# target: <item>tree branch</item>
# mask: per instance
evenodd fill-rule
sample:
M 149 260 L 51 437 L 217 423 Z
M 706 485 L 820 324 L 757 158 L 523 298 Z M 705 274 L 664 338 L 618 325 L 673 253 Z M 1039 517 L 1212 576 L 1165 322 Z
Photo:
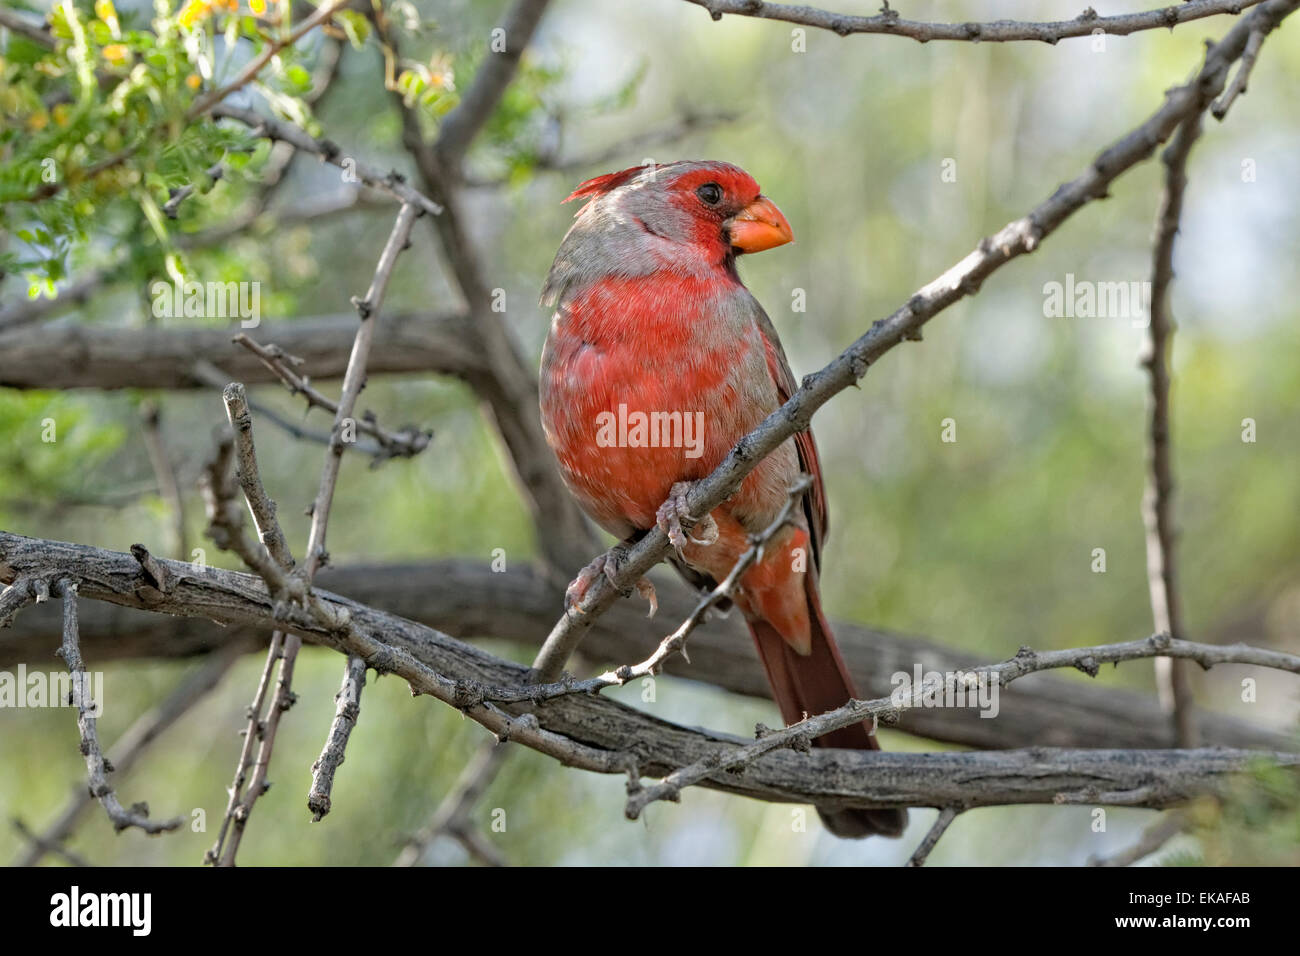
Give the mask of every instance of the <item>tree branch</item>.
M 476 804 L 495 778 L 509 752 L 509 748 L 496 741 L 485 741 L 479 748 L 428 823 L 417 833 L 410 838 L 392 865 L 406 867 L 418 865 L 430 845 L 439 835 L 446 834 L 456 838 L 468 852 L 489 865 L 504 865 L 504 859 L 494 847 L 487 851 L 483 842 L 468 837 L 474 832 L 469 816 Z
M 440 205 L 408 185 L 401 174 L 394 170 L 383 173 L 354 157 L 344 155 L 338 145 L 327 139 L 316 139 L 299 127 L 286 121 L 261 115 L 254 110 L 222 103 L 211 110 L 214 117 L 233 119 L 246 125 L 253 131 L 253 135 L 287 143 L 302 151 L 318 156 L 324 161 L 353 173 L 361 183 L 392 196 L 404 204 L 413 205 L 425 212 L 436 215 L 442 211 Z
M 318 822 L 330 812 L 332 786 L 338 767 L 344 762 L 347 743 L 359 717 L 361 693 L 365 685 L 365 663 L 357 657 L 349 657 L 344 672 L 341 688 L 335 696 L 336 711 L 324 749 L 312 768 L 313 780 L 308 797 L 308 808 L 313 812 L 313 822 Z
M 881 13 L 875 16 L 841 14 L 812 7 L 763 2 L 759 0 L 686 0 L 706 9 L 715 21 L 726 14 L 787 22 L 830 31 L 842 36 L 854 34 L 878 34 L 908 37 L 923 43 L 933 40 L 985 42 L 1039 41 L 1054 45 L 1062 39 L 1100 34 L 1126 35 L 1145 30 L 1174 27 L 1182 23 L 1220 14 L 1237 14 L 1261 0 L 1195 0 L 1142 12 L 1102 17 L 1090 7 L 1074 20 L 1049 22 L 1025 22 L 1006 20 L 987 22 L 941 23 L 905 20 L 885 2 Z
M 545 639 L 564 589 L 538 570 L 516 561 L 499 573 L 484 563 L 446 559 L 412 564 L 351 565 L 321 570 L 316 581 L 329 590 L 344 590 L 357 601 L 436 628 L 457 638 L 523 642 L 536 647 Z M 920 708 L 903 713 L 897 728 L 904 732 L 964 747 L 1003 749 L 1038 745 L 1148 749 L 1176 746 L 1172 729 L 1153 696 L 1137 691 L 1061 679 L 1040 672 L 1001 690 L 998 719 L 983 719 L 971 708 Z M 265 643 L 265 632 L 251 625 L 216 625 L 202 619 L 151 615 L 92 602 L 81 608 L 81 637 L 85 651 L 101 661 L 185 657 L 219 650 L 231 642 Z M 836 621 L 833 626 L 842 655 L 862 694 L 869 698 L 888 696 L 898 685 L 899 674 L 917 680 L 913 671 L 948 673 L 973 670 L 987 659 L 920 637 L 899 635 Z M 767 681 L 743 622 L 735 615 L 708 617 L 691 635 L 690 662 L 673 656 L 664 660 L 664 672 L 763 700 L 770 699 Z M 621 602 L 596 623 L 583 646 L 583 655 L 605 667 L 641 658 L 663 638 L 659 623 L 632 602 Z M 0 631 L 0 667 L 47 659 L 59 640 L 60 621 L 54 608 L 39 605 L 23 612 L 11 629 Z M 1242 719 L 1203 709 L 1197 714 L 1200 736 L 1210 746 L 1280 750 L 1294 749 L 1296 742 L 1281 730 L 1268 730 Z M 700 600 L 695 592 L 666 574 L 658 583 L 662 619 L 682 620 Z M 1255 633 L 1250 625 L 1223 640 L 1249 640 Z M 1054 636 L 1042 634 L 1034 639 L 1047 644 Z
M 137 719 L 110 749 L 110 761 L 119 777 L 127 774 L 154 741 L 190 710 L 218 685 L 248 646 L 242 642 L 234 642 L 212 655 L 187 677 L 159 704 Z M 21 867 L 37 865 L 46 853 L 61 852 L 58 848 L 70 837 L 78 821 L 93 798 L 83 783 L 74 788 L 64 809 L 50 826 L 38 836 L 30 835 L 31 844 L 12 865 Z
M 274 344 L 263 346 L 241 332 L 231 340 L 257 355 L 262 361 L 294 395 L 303 395 L 309 407 L 317 407 L 338 415 L 339 404 L 328 398 L 314 388 L 307 377 L 294 370 L 305 365 L 305 361 Z M 378 425 L 368 413 L 355 420 L 356 431 L 371 436 L 379 445 L 379 454 L 375 455 L 372 467 L 384 459 L 395 457 L 412 457 L 426 448 L 433 434 L 431 430 L 422 430 L 409 426 L 400 432 L 391 432 Z
M 549 0 L 514 0 L 496 29 L 501 30 L 504 47 L 499 53 L 489 45 L 485 59 L 458 105 L 441 120 L 437 145 L 442 161 L 448 168 L 456 169 L 470 144 L 490 118 L 516 73 L 524 50 L 531 41 Z
M 920 844 L 905 865 L 909 867 L 920 867 L 924 865 L 936 844 L 962 810 L 952 807 L 945 807 L 940 810 L 934 823 Z
M 161 822 L 148 820 L 148 806 L 143 803 L 134 804 L 130 809 L 123 808 L 107 778 L 114 766 L 104 758 L 98 741 L 97 718 L 93 713 L 98 707 L 91 698 L 91 682 L 80 653 L 77 616 L 77 584 L 75 580 L 63 579 L 59 586 L 63 604 L 63 635 L 60 655 L 63 659 L 72 678 L 72 702 L 77 708 L 77 721 L 81 741 L 80 748 L 86 763 L 90 794 L 99 801 L 117 832 L 134 827 L 153 835 L 178 829 L 183 821 L 180 817 Z
M 927 679 L 906 693 L 871 701 L 851 700 L 843 706 L 774 731 L 765 729 L 756 741 L 721 754 L 713 753 L 649 786 L 629 787 L 626 815 L 635 820 L 650 803 L 663 800 L 678 801 L 683 788 L 699 784 L 721 772 L 747 767 L 770 753 L 784 748 L 805 749 L 810 741 L 837 729 L 865 721 L 893 721 L 896 712 L 924 705 L 926 694 L 943 693 L 943 685 Z M 1194 660 L 1206 668 L 1216 663 L 1241 662 L 1261 664 L 1300 674 L 1300 656 L 1249 647 L 1219 647 L 1195 644 L 1159 634 L 1143 640 L 1086 648 L 1039 652 L 1023 646 L 1015 657 L 1001 664 L 979 667 L 959 677 L 969 687 L 1006 685 L 1029 673 L 1051 668 L 1074 667 L 1095 677 L 1100 665 L 1161 655 Z M 1075 794 L 1062 794 L 1056 802 L 1087 802 L 1091 799 L 1121 805 L 1148 806 L 1145 787 L 1122 793 L 1089 786 Z M 971 805 L 957 800 L 939 805 L 961 808 Z M 538 690 L 553 693 L 553 684 Z M 580 681 L 574 689 L 586 689 Z M 1106 800 L 1096 796 L 1105 792 Z
M 1197 794 L 1220 792 L 1230 778 L 1266 758 L 1285 768 L 1300 768 L 1300 754 L 1234 750 L 1031 750 L 978 753 L 904 753 L 829 751 L 771 753 L 736 773 L 720 772 L 741 741 L 727 735 L 681 727 L 600 697 L 570 695 L 546 702 L 519 718 L 491 703 L 475 701 L 474 686 L 517 686 L 526 680 L 527 669 L 420 625 L 318 589 L 312 596 L 327 607 L 325 616 L 289 605 L 276 620 L 273 599 L 257 576 L 159 559 L 167 590 L 159 590 L 131 555 L 0 532 L 0 580 L 70 578 L 79 583 L 82 597 L 163 613 L 205 617 L 223 624 L 282 628 L 303 638 L 360 657 L 379 672 L 398 674 L 418 692 L 438 697 L 494 732 L 575 767 L 603 773 L 665 775 L 708 758 L 716 767 L 705 786 L 760 799 L 830 807 L 979 806 L 1012 803 L 1109 803 L 1164 808 Z M 1038 654 L 1040 667 L 1081 650 Z M 1020 656 L 993 669 L 1027 667 L 1034 658 Z M 1151 653 L 1179 654 L 1177 646 L 1160 646 Z
M 1173 278 L 1173 247 L 1179 227 L 1186 184 L 1186 166 L 1190 150 L 1201 131 L 1202 112 L 1195 112 L 1183 122 L 1162 155 L 1166 179 L 1158 214 L 1153 259 L 1148 351 L 1141 362 L 1150 372 L 1151 392 L 1146 487 L 1143 502 L 1149 592 L 1154 629 L 1181 640 L 1185 635 L 1177 583 L 1172 495 L 1174 487 L 1171 445 L 1169 356 L 1173 326 L 1170 310 L 1170 288 Z M 1157 684 L 1163 708 L 1172 717 L 1180 747 L 1195 746 L 1194 698 L 1186 666 L 1164 657 L 1155 660 Z
M 60 327 L 42 326 L 0 334 L 0 387 L 26 389 L 119 388 L 189 389 L 210 387 L 210 382 L 193 372 L 197 357 L 212 358 L 233 379 L 249 386 L 280 382 L 280 376 L 254 353 L 231 346 L 232 328 L 146 326 L 134 328 L 93 325 L 68 325 Z M 465 333 L 468 320 L 463 314 L 400 313 L 389 316 L 374 334 L 368 370 L 373 374 L 431 372 L 465 378 L 482 373 L 482 359 Z M 356 329 L 356 314 L 350 313 L 275 323 L 275 340 L 284 352 L 300 357 L 316 382 L 341 377 Z

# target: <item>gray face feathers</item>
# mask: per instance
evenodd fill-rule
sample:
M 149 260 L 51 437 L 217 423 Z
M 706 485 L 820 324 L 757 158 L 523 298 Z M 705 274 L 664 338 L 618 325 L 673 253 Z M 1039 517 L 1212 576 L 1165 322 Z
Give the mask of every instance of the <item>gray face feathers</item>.
M 683 161 L 664 165 L 636 167 L 586 181 L 568 199 L 587 199 L 560 247 L 542 290 L 541 305 L 549 307 L 561 300 L 567 291 L 607 277 L 635 277 L 667 268 L 681 273 L 698 273 L 716 267 L 716 256 L 726 252 L 722 222 L 735 203 L 726 203 L 710 210 L 696 196 L 697 184 L 717 180 L 757 195 L 757 185 L 739 168 L 724 162 Z M 717 250 L 701 248 L 700 235 L 716 227 Z

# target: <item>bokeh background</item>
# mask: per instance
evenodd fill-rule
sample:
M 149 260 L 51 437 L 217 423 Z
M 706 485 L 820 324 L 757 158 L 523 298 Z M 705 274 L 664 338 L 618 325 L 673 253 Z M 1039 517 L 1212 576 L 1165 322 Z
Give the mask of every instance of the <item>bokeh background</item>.
M 506 320 L 530 357 L 539 354 L 550 316 L 535 305 L 541 282 L 574 210 L 559 203 L 580 179 L 649 159 L 724 158 L 749 170 L 792 222 L 796 244 L 741 262 L 741 275 L 773 317 L 798 376 L 817 368 L 1004 223 L 1025 213 L 1158 106 L 1165 89 L 1187 79 L 1230 16 L 1103 41 L 971 45 L 809 31 L 798 53 L 788 24 L 710 17 L 682 0 L 555 0 L 503 112 L 470 159 L 486 185 L 473 191 L 466 210 L 492 286 L 507 290 Z M 831 617 L 922 635 L 999 661 L 1024 644 L 1051 649 L 1138 638 L 1150 631 L 1141 513 L 1147 377 L 1137 363 L 1147 333 L 1129 319 L 1046 316 L 1045 283 L 1146 281 L 1161 168 L 1146 162 L 1029 255 L 1000 270 L 979 294 L 931 322 L 923 343 L 897 348 L 815 418 L 833 513 L 822 587 Z M 1184 611 L 1192 638 L 1300 650 L 1300 312 L 1295 293 L 1300 246 L 1299 24 L 1289 22 L 1266 43 L 1245 95 L 1222 125 L 1211 120 L 1190 161 L 1188 202 L 1176 251 L 1173 431 Z M 282 723 L 271 778 L 240 851 L 241 864 L 385 864 L 425 821 L 486 732 L 435 700 L 413 700 L 400 680 L 371 678 L 328 818 L 313 825 L 302 800 L 333 709 L 341 662 L 334 652 L 305 648 L 294 679 L 299 702 Z M 164 434 L 185 485 L 190 539 L 220 564 L 236 565 L 204 540 L 195 480 L 224 412 L 217 392 L 0 392 L 0 527 L 116 549 L 168 541 L 170 519 L 145 455 L 138 406 L 160 401 Z M 518 752 L 480 803 L 475 819 L 486 831 L 495 807 L 507 811 L 507 832 L 487 834 L 513 864 L 894 864 L 906 859 L 933 817 L 921 809 L 903 841 L 836 842 L 817 826 L 792 833 L 789 810 L 696 789 L 631 824 L 622 818 L 623 781 L 565 770 L 537 754 Z M 428 453 L 369 472 L 361 459 L 346 461 L 329 530 L 333 563 L 458 556 L 526 562 L 535 551 L 532 527 L 498 443 L 466 386 L 418 375 L 372 378 L 364 400 L 385 423 L 423 422 L 437 430 Z M 252 655 L 117 784 L 125 801 L 147 799 L 158 817 L 205 807 L 209 832 L 118 836 L 94 808 L 69 846 L 96 863 L 197 864 L 219 821 L 261 655 Z M 366 286 L 394 212 L 387 206 L 243 237 L 192 258 L 204 277 L 263 282 L 263 338 L 294 317 L 338 313 Z M 1153 814 L 1112 810 L 1106 833 L 1093 833 L 1089 807 L 1013 807 L 963 814 L 930 858 L 936 864 L 1074 864 L 1132 843 Z M 37 829 L 51 820 L 84 772 L 69 711 L 0 711 L 0 861 L 22 849 L 11 817 Z M 1207 816 L 1207 829 L 1171 844 L 1165 862 L 1300 862 L 1300 812 L 1284 786 Z M 410 168 L 373 46 L 346 52 L 339 81 L 317 112 L 326 133 L 374 164 Z M 631 688 L 614 696 L 673 720 L 741 733 L 778 719 L 774 705 L 666 677 L 649 705 Z M 322 448 L 259 428 L 262 472 L 296 548 L 304 541 Z M 449 57 L 463 88 L 502 9 L 500 2 L 419 2 L 437 26 L 408 52 Z M 144 662 L 107 666 L 102 740 L 112 739 L 197 664 Z M 1298 685 L 1284 676 L 1262 683 L 1258 702 L 1242 705 L 1237 677 L 1227 671 L 1195 677 L 1205 705 L 1285 729 L 1295 723 Z M 456 301 L 423 228 L 395 272 L 388 308 L 437 310 Z M 909 3 L 901 12 L 913 19 L 1070 19 L 1077 2 Z M 125 281 L 54 322 L 136 325 L 153 320 L 139 282 Z M 637 143 L 607 163 L 557 173 L 532 168 L 538 155 L 583 157 L 688 116 L 710 116 L 683 138 Z M 344 193 L 336 169 L 301 161 L 275 203 L 284 210 Z M 252 187 L 236 179 L 183 210 L 182 229 L 201 230 L 235 209 Z M 1107 670 L 1097 680 L 1155 692 L 1149 662 Z M 81 268 L 103 261 L 124 238 L 105 229 L 75 253 Z M 302 403 L 269 385 L 254 396 L 298 421 Z M 442 839 L 429 850 L 429 863 L 467 863 L 459 845 Z M 883 731 L 887 749 L 928 749 L 933 743 Z M 875 12 L 875 2 L 827 0 L 844 12 Z M 60 442 L 41 443 L 39 422 L 58 419 Z M 493 650 L 526 662 L 530 649 L 495 643 Z M 1104 15 L 1146 8 L 1133 0 L 1107 5 Z M 940 441 L 943 419 L 956 420 L 957 442 Z M 1107 572 L 1093 573 L 1093 548 L 1106 549 Z M 1257 441 L 1242 442 L 1244 418 L 1256 421 Z

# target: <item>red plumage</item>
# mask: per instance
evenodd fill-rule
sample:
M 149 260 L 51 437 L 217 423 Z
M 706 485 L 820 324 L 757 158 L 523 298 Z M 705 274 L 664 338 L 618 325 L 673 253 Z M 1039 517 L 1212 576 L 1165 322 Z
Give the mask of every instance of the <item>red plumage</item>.
M 543 425 L 565 481 L 588 515 L 625 541 L 664 521 L 659 507 L 685 483 L 710 475 L 735 444 L 789 397 L 797 387 L 774 328 L 735 270 L 735 256 L 790 241 L 789 225 L 747 173 L 727 163 L 705 162 L 638 167 L 588 180 L 569 197 L 588 199 L 558 252 L 542 300 L 557 306 L 541 363 L 541 408 Z M 797 522 L 780 532 L 741 580 L 735 601 L 749 625 L 783 718 L 789 723 L 839 706 L 856 694 L 821 608 L 816 578 L 828 515 L 821 468 L 811 431 L 804 431 L 772 453 L 748 475 L 735 495 L 712 512 L 716 538 L 678 537 L 678 557 L 697 586 L 723 580 L 755 534 L 775 520 L 801 470 L 813 478 Z M 828 829 L 845 837 L 900 833 L 907 818 L 901 809 L 822 811 Z M 816 745 L 875 750 L 876 739 L 860 724 L 818 738 Z M 618 442 L 601 426 L 636 413 L 664 425 L 672 441 L 656 430 L 618 432 Z M 591 578 L 580 576 L 570 591 L 577 598 Z M 688 422 L 702 426 L 702 434 L 688 435 Z

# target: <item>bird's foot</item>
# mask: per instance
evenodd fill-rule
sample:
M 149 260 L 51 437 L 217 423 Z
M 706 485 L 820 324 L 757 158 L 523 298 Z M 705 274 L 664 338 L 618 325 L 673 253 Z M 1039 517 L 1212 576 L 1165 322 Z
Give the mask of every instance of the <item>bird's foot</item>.
M 656 514 L 657 525 L 666 533 L 671 543 L 680 555 L 688 542 L 704 546 L 711 545 L 719 539 L 718 526 L 710 514 L 698 519 L 690 514 L 686 499 L 692 483 L 688 482 L 676 482 L 671 487 L 668 499 L 661 505 Z
M 617 545 L 609 551 L 599 556 L 581 570 L 579 574 L 568 587 L 565 594 L 565 611 L 570 611 L 578 607 L 593 583 L 602 575 L 613 585 L 617 586 L 617 576 L 627 556 L 627 546 Z M 650 608 L 648 616 L 653 617 L 658 609 L 657 594 L 653 584 L 645 577 L 641 577 L 632 588 L 622 588 L 623 597 L 630 597 L 633 591 L 648 601 Z

